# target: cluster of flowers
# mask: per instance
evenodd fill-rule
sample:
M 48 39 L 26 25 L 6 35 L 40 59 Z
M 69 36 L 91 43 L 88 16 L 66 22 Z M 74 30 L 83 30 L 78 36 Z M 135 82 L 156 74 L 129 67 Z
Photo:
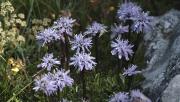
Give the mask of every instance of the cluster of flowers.
M 132 26 L 130 27 L 132 31 L 136 32 L 136 33 L 148 31 L 151 27 L 150 22 L 151 24 L 151 19 L 152 21 L 153 17 L 149 16 L 149 12 L 144 12 L 141 7 L 134 3 L 130 2 L 127 2 L 127 1 L 121 5 L 120 5 L 117 15 L 118 13 L 118 16 L 119 20 L 124 22 L 128 21 L 132 21 Z
M 43 46 L 48 43 L 58 40 L 60 40 L 64 41 L 65 38 L 64 37 L 65 34 L 69 35 L 67 36 L 72 36 L 72 30 L 73 24 L 75 21 L 74 19 L 67 17 L 61 17 L 56 21 L 55 21 L 53 26 L 48 28 L 47 28 L 39 33 L 36 37 L 36 38 L 42 45 Z
M 138 34 L 141 32 L 146 32 L 151 29 L 151 25 L 152 17 L 147 15 L 150 13 L 146 12 L 146 14 L 139 6 L 134 3 L 125 1 L 125 3 L 121 4 L 117 13 L 119 21 L 123 23 L 119 24 L 115 24 L 115 25 L 111 27 L 112 34 L 111 38 L 114 39 L 115 37 L 115 41 L 112 41 L 111 46 L 113 48 L 111 52 L 113 56 L 114 55 L 118 55 L 119 60 L 124 58 L 127 62 L 128 61 L 131 59 L 128 57 L 133 56 L 134 53 L 132 48 L 135 46 L 128 43 L 130 42 L 128 40 L 124 40 L 122 36 L 124 35 L 122 34 L 132 34 L 128 32 L 133 32 Z M 133 98 L 142 99 L 143 94 L 138 90 L 132 90 L 129 97 L 129 94 L 124 92 L 120 92 L 114 95 L 110 100 L 110 102 L 131 102 L 138 101 Z M 128 68 L 124 69 L 124 71 L 123 75 L 128 76 L 132 76 L 142 72 L 140 71 L 136 71 L 137 66 L 132 64 Z M 150 100 L 146 99 L 146 102 L 151 102 Z M 140 99 L 138 102 L 141 101 Z
M 53 70 L 53 73 L 50 73 L 50 72 L 41 76 L 36 78 L 35 81 L 35 87 L 33 88 L 35 91 L 39 91 L 39 90 L 43 91 L 46 95 L 50 95 L 56 93 L 58 89 L 59 90 L 62 91 L 64 87 L 68 86 L 72 86 L 72 85 L 74 81 L 68 74 L 69 74 L 69 71 L 66 71 L 62 69 L 60 70 L 56 69 L 58 70 L 54 69 L 56 70 Z
M 84 69 L 88 70 L 92 70 L 93 68 L 96 64 L 97 63 L 93 61 L 95 58 L 91 56 L 90 55 L 90 50 L 89 50 L 92 46 L 92 37 L 96 37 L 96 35 L 99 35 L 99 38 L 104 32 L 105 34 L 106 30 L 107 27 L 102 24 L 95 22 L 93 22 L 92 25 L 90 25 L 87 27 L 85 32 L 83 33 L 81 33 L 77 35 L 75 35 L 74 40 L 73 40 L 70 42 L 72 46 L 71 48 L 72 50 L 76 50 L 76 54 L 71 58 L 72 63 L 71 61 L 70 65 L 73 65 L 78 68 L 79 71 L 82 71 Z
M 52 68 L 56 65 L 59 65 L 60 63 L 61 62 L 56 59 L 58 58 L 54 58 L 53 55 L 54 54 L 47 54 L 43 57 L 41 65 L 40 63 L 37 67 L 41 67 L 42 68 L 47 69 L 48 73 L 46 74 L 44 74 L 40 76 L 35 79 L 35 87 L 33 89 L 36 91 L 43 91 L 46 95 L 50 95 L 55 93 L 59 90 L 62 91 L 64 87 L 68 86 L 72 86 L 72 85 L 74 81 L 68 74 L 69 74 L 69 70 L 67 71 L 66 71 L 63 69 L 57 69 L 57 68 L 53 70 L 51 71 L 53 72 L 50 72 Z
M 90 55 L 90 49 L 92 46 L 92 37 L 96 37 L 97 34 L 99 38 L 104 32 L 105 34 L 106 30 L 107 27 L 102 24 L 95 22 L 93 22 L 92 25 L 90 25 L 87 27 L 85 32 L 83 33 L 81 33 L 77 35 L 77 34 L 75 35 L 73 40 L 71 41 L 70 42 L 72 46 L 71 45 L 71 49 L 76 51 L 76 53 L 73 57 L 72 56 L 70 60 L 73 61 L 69 64 L 72 65 L 73 65 L 80 71 L 84 70 L 82 69 L 88 70 L 92 70 L 96 64 L 97 63 L 93 61 L 95 58 L 91 56 Z
M 117 37 L 115 41 L 112 42 L 111 47 L 114 49 L 111 51 L 112 55 L 118 55 L 119 59 L 122 59 L 122 57 L 125 57 L 126 60 L 129 60 L 129 57 L 127 56 L 132 56 L 133 53 L 132 48 L 135 45 L 127 44 L 130 42 L 127 40 L 121 40 L 121 38 L 123 34 L 127 34 L 129 31 L 133 31 L 137 33 L 143 32 L 148 30 L 152 27 L 151 26 L 150 22 L 151 24 L 152 17 L 147 15 L 150 13 L 144 13 L 141 8 L 134 3 L 130 2 L 125 2 L 125 3 L 120 5 L 118 12 L 118 16 L 119 20 L 123 22 L 125 24 L 123 25 L 122 23 L 118 25 L 119 24 L 115 24 L 115 25 L 111 27 L 112 32 L 112 36 L 111 37 L 113 38 Z M 127 22 L 130 22 L 128 26 L 127 23 Z
M 52 53 L 50 54 L 46 54 L 42 59 L 42 63 L 38 64 L 37 67 L 40 68 L 47 69 L 48 73 L 36 78 L 35 81 L 35 86 L 33 89 L 36 91 L 41 91 L 47 95 L 51 95 L 55 93 L 59 90 L 60 91 L 62 91 L 64 87 L 68 86 L 72 86 L 74 82 L 74 81 L 69 75 L 70 70 L 66 71 L 62 68 L 61 69 L 59 68 L 58 70 L 58 66 L 56 66 L 61 64 L 56 57 L 55 59 Z M 64 34 L 72 35 L 72 30 L 73 24 L 75 20 L 72 19 L 68 17 L 62 17 L 54 23 L 53 27 L 48 28 L 38 34 L 36 37 L 37 40 L 42 43 L 42 47 L 43 46 L 48 43 L 52 42 L 56 40 L 64 40 Z M 51 69 L 54 67 L 56 67 L 55 69 Z
M 143 13 L 141 8 L 135 4 L 131 2 L 125 2 L 124 4 L 120 5 L 120 7 L 118 11 L 118 16 L 120 21 L 123 21 L 124 25 L 123 24 L 117 25 L 116 23 L 115 25 L 111 27 L 112 35 L 111 37 L 116 39 L 114 40 L 116 41 L 112 41 L 111 46 L 113 48 L 111 52 L 113 56 L 114 55 L 118 55 L 119 60 L 120 59 L 124 58 L 128 61 L 129 60 L 129 56 L 132 56 L 134 52 L 133 52 L 132 48 L 135 46 L 131 44 L 129 44 L 129 41 L 125 39 L 126 40 L 122 39 L 122 35 L 128 33 L 132 27 L 133 29 L 131 30 L 135 31 L 139 31 L 138 32 L 135 33 L 139 33 L 140 30 L 142 33 L 143 29 L 147 29 L 147 27 L 150 27 L 150 18 L 152 18 L 148 16 L 140 18 L 139 16 L 141 15 L 143 16 Z M 135 74 L 140 73 L 140 71 L 136 71 L 137 66 L 135 65 L 134 65 L 129 66 L 127 70 L 126 68 L 123 74 L 124 75 L 131 76 Z M 130 25 L 125 25 L 128 21 L 130 21 L 134 24 L 132 26 Z M 134 26 L 137 25 L 139 26 Z
M 36 35 L 38 32 L 43 30 L 51 24 L 54 18 L 54 15 L 52 14 L 53 15 L 47 18 L 39 19 L 36 18 L 32 19 L 31 24 L 31 29 L 28 29 L 26 32 L 29 34 Z
M 13 5 L 9 1 L 5 1 L 0 4 L 0 19 L 1 17 L 0 22 L 0 54 L 3 54 L 4 53 L 4 49 L 5 49 L 10 46 L 7 45 L 13 45 L 13 48 L 18 46 L 24 43 L 25 42 L 25 38 L 21 35 L 21 28 L 22 30 L 25 26 L 26 28 L 26 22 L 24 14 L 20 13 L 17 14 L 14 9 Z
M 43 46 L 48 43 L 50 43 L 57 40 L 63 41 L 65 44 L 65 35 L 70 39 L 71 49 L 72 50 L 76 52 L 73 57 L 70 58 L 71 63 L 70 61 L 69 65 L 73 65 L 75 67 L 80 71 L 84 70 L 82 69 L 88 70 L 92 70 L 96 64 L 97 63 L 92 60 L 96 59 L 90 55 L 90 49 L 92 46 L 92 37 L 97 35 L 95 34 L 101 34 L 98 36 L 101 36 L 105 31 L 106 33 L 106 28 L 107 27 L 102 24 L 95 22 L 92 23 L 92 25 L 89 25 L 84 33 L 77 34 L 73 35 L 72 28 L 75 21 L 75 20 L 69 17 L 61 17 L 56 21 L 55 21 L 53 26 L 46 29 L 40 32 L 36 37 L 36 38 L 42 45 Z M 53 70 L 53 73 L 49 72 L 35 79 L 35 85 L 34 90 L 37 91 L 43 91 L 45 94 L 50 95 L 58 91 L 58 88 L 61 92 L 65 86 L 70 86 L 74 83 L 72 78 L 68 76 L 69 71 L 60 70 L 56 69 L 57 70 Z M 41 65 L 40 63 L 37 67 L 41 67 L 42 68 L 47 69 L 47 71 L 51 71 L 53 67 L 60 64 L 60 61 L 53 57 L 53 54 L 47 54 L 43 57 Z
M 36 38 L 42 45 L 43 46 L 48 43 L 59 40 L 65 43 L 65 37 L 68 37 L 68 39 L 71 45 L 71 50 L 75 51 L 76 52 L 73 57 L 70 58 L 70 62 L 69 65 L 72 65 L 80 71 L 87 70 L 93 70 L 96 64 L 94 61 L 95 58 L 91 56 L 90 49 L 92 46 L 92 37 L 101 37 L 103 33 L 107 32 L 107 27 L 102 24 L 95 22 L 94 22 L 90 25 L 87 27 L 85 32 L 73 35 L 73 25 L 76 20 L 73 19 L 69 17 L 61 17 L 56 21 L 54 22 L 53 26 L 46 29 L 40 32 L 36 37 Z M 116 40 L 111 42 L 111 47 L 113 48 L 111 52 L 113 56 L 114 55 L 118 55 L 118 58 L 122 60 L 123 58 L 127 61 L 130 60 L 129 56 L 133 56 L 134 53 L 132 49 L 135 46 L 130 44 L 128 40 L 126 40 L 122 39 L 122 34 L 126 34 L 130 31 L 132 31 L 138 33 L 146 31 L 150 28 L 150 22 L 152 18 L 152 17 L 148 16 L 148 13 L 144 13 L 140 7 L 133 3 L 129 2 L 125 2 L 124 4 L 120 5 L 120 7 L 118 11 L 118 19 L 124 23 L 118 24 L 120 25 L 116 24 L 115 25 L 111 27 L 112 32 L 112 36 L 111 37 Z M 58 70 L 59 69 L 52 70 L 53 67 L 55 67 L 60 64 L 60 61 L 53 57 L 53 54 L 47 54 L 42 58 L 42 63 L 37 66 L 42 68 L 47 69 L 48 73 L 41 76 L 36 79 L 35 80 L 35 85 L 34 89 L 37 91 L 41 90 L 42 91 L 48 95 L 50 95 L 54 93 L 58 90 L 62 91 L 64 87 L 73 85 L 73 79 L 68 75 L 69 71 L 62 70 L 64 69 Z M 117 94 L 113 97 L 112 97 L 110 102 L 129 102 L 129 97 L 127 93 L 121 92 Z M 137 66 L 132 64 L 128 68 L 124 69 L 124 71 L 123 75 L 128 76 L 132 76 L 142 72 L 140 71 L 136 71 Z M 141 93 L 138 91 L 132 91 L 131 95 L 132 98 L 136 95 L 132 93 Z

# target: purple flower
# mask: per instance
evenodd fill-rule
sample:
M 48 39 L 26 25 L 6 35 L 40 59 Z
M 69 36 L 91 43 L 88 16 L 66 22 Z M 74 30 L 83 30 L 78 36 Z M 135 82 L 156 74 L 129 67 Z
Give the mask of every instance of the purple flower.
M 93 57 L 89 55 L 91 54 L 83 53 L 77 53 L 72 57 L 70 58 L 71 62 L 70 65 L 72 65 L 76 67 L 76 69 L 77 67 L 79 71 L 82 71 L 84 69 L 88 70 L 92 70 L 93 68 L 96 64 L 93 60 L 96 58 Z
M 136 89 L 138 90 L 132 90 L 130 93 L 131 98 L 131 102 L 136 102 L 137 100 L 137 102 L 141 101 L 146 102 L 151 102 L 151 100 L 144 95 L 144 94 L 139 91 L 141 90 Z
M 123 26 L 120 24 L 121 25 L 114 24 L 114 26 L 111 26 L 112 35 L 111 36 L 112 39 L 117 36 L 120 37 L 122 36 L 120 35 L 129 31 L 128 27 L 129 28 L 128 26 Z
M 96 36 L 96 34 L 99 34 L 99 38 L 103 33 L 108 32 L 106 31 L 107 27 L 108 26 L 105 26 L 102 24 L 95 22 L 93 22 L 91 26 L 90 24 L 86 29 L 87 29 L 84 34 L 94 36 Z
M 111 52 L 113 54 L 111 55 L 116 55 L 117 54 L 119 59 L 122 59 L 122 57 L 125 57 L 126 60 L 129 60 L 129 56 L 132 56 L 133 52 L 134 53 L 132 49 L 133 45 L 129 44 L 128 45 L 128 40 L 121 40 L 118 38 L 116 39 L 114 39 L 116 40 L 111 43 L 111 47 L 113 48 Z
M 132 30 L 138 33 L 141 32 L 146 31 L 146 33 L 149 29 L 150 31 L 151 25 L 152 24 L 150 24 L 153 18 L 154 17 L 149 16 L 149 12 L 143 13 L 145 12 L 143 12 L 139 14 L 138 17 L 137 16 L 134 20 L 134 22 L 132 26 Z
M 118 13 L 117 14 L 119 19 L 123 21 L 129 20 L 133 20 L 134 18 L 138 17 L 139 13 L 143 10 L 141 8 L 134 3 L 130 2 L 126 2 L 124 3 L 119 6 Z
M 80 33 L 81 34 L 76 35 L 78 34 L 75 35 L 73 40 L 69 42 L 71 43 L 71 48 L 72 50 L 76 50 L 76 52 L 78 52 L 83 51 L 81 52 L 89 51 L 89 48 L 93 47 L 92 46 L 92 38 L 91 37 L 85 38 L 85 36 Z
M 69 71 L 61 70 L 56 70 L 54 73 L 54 78 L 56 82 L 56 84 L 58 87 L 60 91 L 62 91 L 64 87 L 68 86 L 72 86 L 72 85 L 74 81 L 74 80 L 68 75 L 70 71 L 68 70 Z
M 129 98 L 128 93 L 122 92 L 118 92 L 120 93 L 116 93 L 113 97 L 112 96 L 109 102 L 129 102 Z
M 56 82 L 53 77 L 53 74 L 49 73 L 47 74 L 45 74 L 40 77 L 37 77 L 35 80 L 35 87 L 33 89 L 36 91 L 43 91 L 46 95 L 50 96 L 48 95 L 54 94 L 57 90 L 57 86 L 55 84 Z
M 141 90 L 136 89 L 138 90 L 132 90 L 130 95 L 132 96 L 130 97 L 136 98 L 134 97 L 139 97 L 143 94 L 139 91 Z
M 73 24 L 75 21 L 75 20 L 69 17 L 61 17 L 56 21 L 54 23 L 53 28 L 56 29 L 57 33 L 62 37 L 60 38 L 63 42 L 65 38 L 64 39 L 64 34 L 66 34 L 70 36 L 72 36 L 72 30 Z
M 42 75 L 41 77 L 37 77 L 34 81 L 35 81 L 35 87 L 33 89 L 36 91 L 41 91 L 47 95 L 48 95 L 48 96 L 53 94 L 57 92 L 59 88 L 60 91 L 62 91 L 64 87 L 68 86 L 72 86 L 72 85 L 74 81 L 69 75 L 68 76 L 69 71 L 61 70 L 54 70 L 53 73 L 50 73 L 50 72 L 47 74 Z
M 53 54 L 47 54 L 43 57 L 42 62 L 42 63 L 36 66 L 39 67 L 46 68 L 49 72 L 53 66 L 56 65 L 60 64 L 60 61 L 57 60 L 57 58 L 53 58 Z
M 128 76 L 136 75 L 137 74 L 142 72 L 140 71 L 136 71 L 137 66 L 135 65 L 131 65 L 127 68 L 129 69 L 124 69 L 124 71 L 123 75 Z
M 43 46 L 48 43 L 52 42 L 52 41 L 60 39 L 59 38 L 59 34 L 58 36 L 55 30 L 51 28 L 48 28 L 43 31 L 39 33 L 38 34 L 36 37 L 37 40 L 43 43 L 42 46 Z

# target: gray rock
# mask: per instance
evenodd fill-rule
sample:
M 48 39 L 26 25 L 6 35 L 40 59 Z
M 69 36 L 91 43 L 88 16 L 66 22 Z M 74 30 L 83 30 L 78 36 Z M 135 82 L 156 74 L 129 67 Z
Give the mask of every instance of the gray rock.
M 180 102 L 180 75 L 176 75 L 170 82 L 167 88 L 163 91 L 162 98 L 162 102 Z
M 153 102 L 161 102 L 161 97 L 164 91 L 169 84 L 173 77 L 180 73 L 180 11 L 172 10 L 160 17 L 156 17 L 153 22 L 154 28 L 151 32 L 147 32 L 144 36 L 145 44 L 147 48 L 145 55 L 145 56 L 147 60 L 147 66 L 146 70 L 144 70 L 143 74 L 146 79 L 145 80 L 142 84 L 142 87 Z M 180 102 L 180 101 L 168 101 L 171 102 Z

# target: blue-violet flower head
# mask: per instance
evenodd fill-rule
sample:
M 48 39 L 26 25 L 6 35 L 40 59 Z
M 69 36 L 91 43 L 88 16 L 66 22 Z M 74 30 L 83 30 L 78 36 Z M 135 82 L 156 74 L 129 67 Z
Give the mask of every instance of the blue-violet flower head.
M 99 35 L 99 37 L 106 32 L 108 31 L 106 30 L 107 28 L 108 27 L 102 24 L 98 23 L 96 21 L 91 24 L 93 25 L 89 25 L 86 29 L 88 29 L 83 33 L 87 35 L 96 36 L 98 33 Z
M 53 94 L 56 93 L 57 89 L 57 85 L 56 87 L 55 83 L 56 85 L 56 81 L 52 79 L 55 79 L 53 78 L 53 74 L 51 73 L 47 73 L 49 74 L 45 74 L 40 77 L 38 77 L 34 80 L 35 82 L 35 87 L 33 89 L 36 91 L 41 91 L 47 95 L 48 95 L 48 96 Z
M 126 33 L 130 30 L 128 28 L 130 27 L 126 26 L 122 26 L 120 23 L 119 25 L 115 24 L 113 25 L 115 26 L 111 26 L 111 32 L 112 30 L 111 39 L 113 39 L 115 37 L 121 37 L 121 34 Z
M 151 100 L 142 93 L 141 93 L 139 89 L 135 89 L 137 90 L 131 90 L 130 94 L 131 98 L 131 100 L 130 98 L 131 102 L 136 102 L 137 100 L 137 102 L 141 101 L 146 102 L 153 102 Z
M 54 80 L 56 81 L 56 85 L 57 85 L 60 91 L 62 91 L 64 87 L 68 86 L 72 86 L 72 85 L 74 82 L 74 80 L 68 75 L 70 71 L 68 71 L 70 70 L 66 71 L 62 69 L 60 70 L 55 70 L 54 73 Z
M 79 71 L 82 71 L 84 69 L 88 70 L 92 70 L 96 64 L 97 63 L 93 61 L 95 58 L 91 56 L 89 55 L 91 54 L 83 53 L 77 53 L 72 57 L 70 58 L 71 62 L 70 65 L 72 65 L 76 67 L 76 69 L 77 67 Z
M 54 65 L 59 65 L 60 64 L 60 60 L 59 62 L 56 57 L 55 59 L 52 53 L 50 54 L 45 54 L 45 55 L 42 59 L 42 63 L 38 64 L 37 67 L 46 68 L 49 72 Z
M 53 28 L 56 29 L 57 33 L 61 36 L 61 40 L 64 41 L 65 37 L 64 39 L 64 34 L 67 34 L 68 36 L 72 36 L 72 28 L 75 21 L 75 20 L 69 17 L 61 17 L 56 21 L 54 23 Z
M 113 97 L 112 96 L 109 102 L 129 102 L 129 98 L 128 93 L 124 92 L 118 92 L 120 93 L 116 93 Z
M 117 13 L 118 17 L 121 21 L 132 20 L 135 18 L 137 18 L 139 14 L 142 10 L 141 8 L 134 3 L 130 2 L 126 2 L 120 5 Z
M 129 60 L 129 56 L 132 56 L 133 52 L 134 53 L 132 49 L 133 45 L 129 44 L 128 45 L 129 41 L 127 40 L 120 40 L 120 38 L 116 38 L 118 39 L 115 39 L 115 41 L 112 41 L 111 46 L 113 48 L 111 52 L 113 54 L 111 55 L 116 55 L 117 54 L 119 59 L 122 59 L 123 56 L 126 60 Z
M 72 50 L 76 50 L 77 53 L 81 51 L 82 52 L 89 51 L 89 48 L 93 47 L 92 46 L 92 39 L 93 38 L 89 37 L 86 38 L 84 34 L 83 36 L 80 32 L 80 34 L 77 34 L 75 35 L 73 40 L 71 42 L 70 40 L 71 48 Z
M 68 86 L 72 86 L 72 85 L 74 81 L 68 74 L 69 74 L 69 71 L 61 70 L 53 70 L 53 73 L 48 72 L 48 73 L 41 76 L 42 77 L 37 77 L 35 80 L 35 87 L 33 89 L 36 91 L 41 91 L 45 93 L 47 96 L 48 94 L 48 96 L 53 94 L 57 92 L 59 88 L 60 91 L 62 91 L 64 87 Z
M 129 66 L 128 69 L 124 69 L 124 71 L 123 75 L 128 76 L 136 75 L 137 74 L 142 72 L 140 71 L 135 70 L 137 69 L 137 66 L 132 64 L 132 65 Z
M 151 24 L 153 17 L 151 16 L 149 16 L 149 12 L 145 12 L 147 13 L 143 12 L 139 14 L 137 18 L 134 19 L 134 22 L 131 28 L 132 28 L 132 30 L 138 33 L 141 32 L 147 32 L 152 29 L 152 25 Z
M 40 32 L 36 35 L 36 39 L 41 43 L 42 43 L 42 47 L 43 46 L 48 43 L 52 42 L 52 41 L 60 39 L 59 38 L 59 36 L 56 31 L 52 28 L 48 28 Z

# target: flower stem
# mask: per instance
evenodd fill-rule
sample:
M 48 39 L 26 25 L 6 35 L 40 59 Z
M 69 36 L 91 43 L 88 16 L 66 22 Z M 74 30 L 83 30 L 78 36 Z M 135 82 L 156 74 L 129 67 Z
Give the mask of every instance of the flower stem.
M 99 39 L 99 34 L 96 34 L 95 39 L 95 51 L 96 63 L 97 63 L 96 67 L 98 68 L 99 62 L 99 53 L 98 49 Z
M 130 75 L 127 79 L 127 90 L 130 90 L 131 88 L 132 82 L 133 80 L 131 76 Z M 132 40 L 131 39 L 131 27 L 132 25 L 130 21 L 129 23 L 129 30 L 128 39 Z M 133 57 L 134 59 L 134 54 Z M 135 44 L 135 46 L 136 46 L 136 45 Z
M 117 58 L 117 60 L 118 66 L 117 64 L 117 69 L 118 75 L 121 71 L 120 68 L 121 70 L 123 66 L 122 63 L 123 63 L 122 59 L 120 60 L 117 55 L 118 60 Z
M 127 91 L 131 90 L 132 85 L 133 81 L 133 76 L 128 76 L 127 81 Z
M 65 35 L 65 69 L 69 69 L 69 44 L 67 35 Z
M 82 83 L 83 95 L 83 99 L 86 99 L 86 88 L 85 75 L 85 70 L 84 68 L 81 72 Z
M 137 35 L 136 39 L 133 50 L 134 52 L 131 62 L 133 63 L 135 59 L 135 56 L 137 52 L 139 46 L 142 40 L 142 33 L 141 33 Z
M 65 67 L 65 56 L 64 43 L 63 41 L 60 41 L 60 45 L 61 45 L 60 50 L 61 62 L 64 69 Z

